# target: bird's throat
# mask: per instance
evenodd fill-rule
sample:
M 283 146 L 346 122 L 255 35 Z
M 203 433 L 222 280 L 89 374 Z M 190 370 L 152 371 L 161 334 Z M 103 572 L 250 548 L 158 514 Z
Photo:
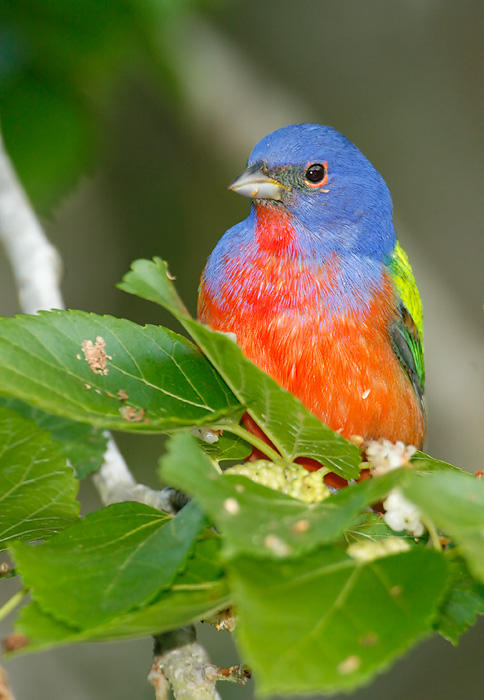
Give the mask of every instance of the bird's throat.
M 284 206 L 278 203 L 263 201 L 259 201 L 254 204 L 256 218 L 255 235 L 255 240 L 260 250 L 276 256 L 288 256 L 293 257 L 297 251 L 297 247 L 296 242 L 297 238 L 289 215 Z

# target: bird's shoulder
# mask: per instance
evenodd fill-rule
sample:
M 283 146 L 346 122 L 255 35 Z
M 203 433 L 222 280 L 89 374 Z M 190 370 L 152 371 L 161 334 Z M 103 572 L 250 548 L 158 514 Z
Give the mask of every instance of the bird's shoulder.
M 390 273 L 398 294 L 411 316 L 417 328 L 419 335 L 422 336 L 423 332 L 423 309 L 420 295 L 414 275 L 407 254 L 397 240 L 389 264 Z
M 423 348 L 423 312 L 421 298 L 408 257 L 398 241 L 388 263 L 388 268 L 397 293 L 397 308 L 396 318 L 391 328 L 391 338 L 394 350 L 411 381 L 419 398 L 423 397 L 425 382 L 425 370 Z

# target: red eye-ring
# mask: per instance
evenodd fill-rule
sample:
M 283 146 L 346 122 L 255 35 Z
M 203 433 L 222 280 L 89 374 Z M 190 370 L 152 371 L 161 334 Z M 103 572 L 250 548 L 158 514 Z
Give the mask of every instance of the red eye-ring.
M 306 170 L 305 175 L 306 184 L 312 188 L 318 188 L 326 184 L 328 181 L 327 162 L 322 163 L 309 163 Z

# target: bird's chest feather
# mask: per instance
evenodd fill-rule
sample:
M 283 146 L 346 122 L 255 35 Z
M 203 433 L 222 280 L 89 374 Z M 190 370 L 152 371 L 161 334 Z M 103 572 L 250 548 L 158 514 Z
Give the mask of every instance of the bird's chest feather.
M 343 257 L 333 253 L 322 253 L 318 248 L 318 240 L 303 239 L 293 227 L 289 217 L 271 209 L 263 209 L 258 215 L 252 236 L 239 242 L 236 238 L 227 246 L 215 249 L 202 280 L 199 299 L 199 318 L 217 329 L 235 332 L 242 348 L 257 344 L 264 355 L 262 344 L 284 346 L 287 353 L 290 345 L 296 354 L 310 342 L 316 342 L 319 350 L 315 349 L 320 355 L 325 343 L 347 339 L 349 343 L 355 332 L 363 333 L 371 328 L 373 333 L 387 328 L 394 303 L 394 287 L 381 265 L 371 260 L 349 255 Z M 289 362 L 294 358 L 286 356 Z

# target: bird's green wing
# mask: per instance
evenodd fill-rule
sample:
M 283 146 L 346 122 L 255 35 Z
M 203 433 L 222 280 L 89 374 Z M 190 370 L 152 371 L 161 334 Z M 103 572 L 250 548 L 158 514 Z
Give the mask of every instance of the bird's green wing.
M 425 370 L 422 340 L 423 326 L 423 316 L 421 299 L 409 261 L 405 252 L 397 241 L 392 257 L 389 262 L 389 269 L 399 297 L 398 317 L 391 329 L 391 338 L 395 353 L 410 379 L 422 404 L 425 384 Z

